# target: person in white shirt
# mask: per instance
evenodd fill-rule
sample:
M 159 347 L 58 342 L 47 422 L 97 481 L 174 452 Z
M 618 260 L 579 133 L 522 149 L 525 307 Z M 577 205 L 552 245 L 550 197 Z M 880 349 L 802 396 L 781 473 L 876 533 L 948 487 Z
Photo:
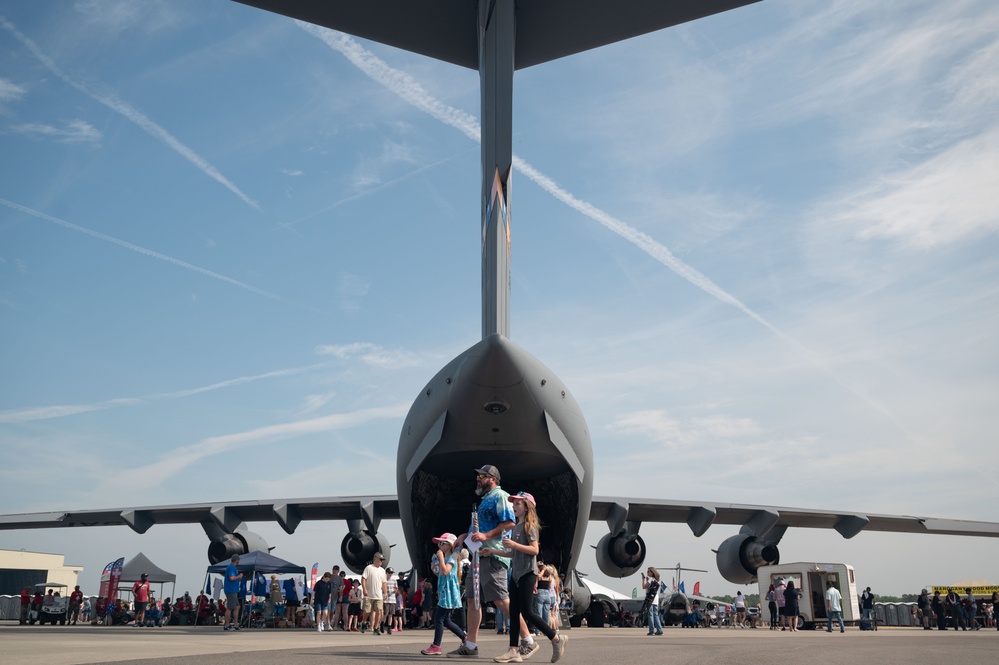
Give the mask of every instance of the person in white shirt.
M 740 589 L 740 591 L 738 591 L 733 603 L 736 614 L 736 624 L 741 628 L 745 628 L 746 614 L 746 607 L 745 596 L 743 596 Z
M 833 621 L 834 617 L 838 621 L 841 633 L 845 632 L 844 624 L 842 617 L 841 602 L 842 598 L 841 594 L 832 581 L 827 581 L 827 590 L 825 596 L 827 608 L 828 623 L 827 632 L 832 632 Z
M 364 616 L 368 617 L 373 634 L 381 635 L 381 624 L 384 608 L 384 599 L 387 594 L 387 581 L 385 571 L 382 567 L 384 556 L 381 552 L 376 552 L 372 562 L 363 570 L 361 583 L 364 600 L 363 605 Z

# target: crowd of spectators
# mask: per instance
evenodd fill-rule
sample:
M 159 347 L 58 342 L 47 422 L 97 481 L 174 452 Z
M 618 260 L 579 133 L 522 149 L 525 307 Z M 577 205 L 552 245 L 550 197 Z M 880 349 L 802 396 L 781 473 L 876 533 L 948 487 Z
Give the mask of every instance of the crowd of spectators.
M 331 573 L 325 573 L 322 578 L 328 585 L 328 601 L 317 604 L 303 580 L 270 578 L 269 585 L 261 574 L 240 598 L 242 625 L 257 627 L 296 627 L 348 632 L 364 632 L 375 629 L 363 612 L 363 598 L 360 582 L 335 566 Z M 226 612 L 225 596 L 215 597 L 203 591 L 194 599 L 188 591 L 174 600 L 169 597 L 159 600 L 150 592 L 143 617 L 126 591 L 120 598 L 109 605 L 107 599 L 82 597 L 73 617 L 98 625 L 132 625 L 138 627 L 155 627 L 183 625 L 220 626 Z M 998 591 L 988 597 L 976 598 L 968 587 L 962 595 L 952 588 L 948 593 L 922 591 L 915 603 L 910 604 L 913 625 L 928 630 L 976 631 L 985 628 L 997 629 Z M 412 587 L 408 575 L 389 573 L 392 602 L 385 603 L 385 616 L 378 628 L 381 634 L 433 628 L 432 614 L 436 602 L 435 579 L 428 576 Z M 668 601 L 657 604 L 664 624 L 679 623 L 685 627 L 763 627 L 763 615 L 759 604 L 752 605 L 739 593 L 733 602 L 692 600 L 686 614 L 679 619 L 669 616 Z M 585 614 L 584 625 L 598 626 L 647 627 L 650 608 L 631 612 L 622 603 L 606 604 L 596 602 Z M 551 583 L 539 591 L 539 604 L 554 626 L 558 625 L 563 611 L 572 614 L 572 600 L 562 587 L 558 573 L 552 569 L 545 572 Z M 483 625 L 503 634 L 510 630 L 508 618 L 488 605 L 483 615 Z M 874 595 L 867 589 L 858 600 L 863 620 L 877 622 Z M 22 596 L 22 621 L 33 604 L 39 606 L 45 601 L 40 593 L 33 597 L 26 589 Z M 462 574 L 468 570 L 468 560 L 462 559 Z M 463 626 L 462 613 L 456 613 L 455 620 Z M 775 621 L 770 629 L 779 629 Z

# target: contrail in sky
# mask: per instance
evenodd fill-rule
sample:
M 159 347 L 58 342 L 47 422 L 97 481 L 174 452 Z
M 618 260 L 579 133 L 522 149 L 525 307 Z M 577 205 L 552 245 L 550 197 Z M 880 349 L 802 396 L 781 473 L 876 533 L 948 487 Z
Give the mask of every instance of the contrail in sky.
M 790 344 L 809 361 L 877 411 L 887 417 L 901 430 L 909 434 L 888 409 L 872 399 L 857 385 L 832 367 L 822 358 L 781 330 L 694 268 L 677 257 L 664 245 L 648 235 L 573 195 L 519 157 L 513 156 L 516 169 L 554 197 L 628 241 L 685 280 L 720 301 L 736 308 L 765 327 L 778 337 Z M 444 103 L 434 97 L 409 75 L 391 67 L 348 35 L 300 21 L 295 22 L 300 28 L 315 36 L 340 53 L 365 74 L 420 110 L 456 129 L 477 142 L 481 140 L 480 124 L 474 116 Z
M 126 406 L 158 401 L 177 399 L 265 379 L 295 375 L 327 367 L 334 363 L 327 362 L 304 367 L 285 369 L 220 381 L 209 385 L 183 390 L 140 397 L 118 398 L 90 404 L 66 405 L 56 405 L 4 411 L 0 412 L 0 423 L 18 423 L 56 418 Z
M 265 297 L 283 302 L 289 302 L 280 296 L 220 274 L 111 236 L 80 226 L 8 200 L 0 196 L 0 203 L 13 209 L 35 217 L 119 246 L 144 255 L 167 262 L 180 267 L 227 283 Z
M 253 208 L 262 211 L 260 205 L 241 191 L 238 187 L 221 174 L 217 169 L 144 114 L 127 103 L 113 96 L 98 94 L 82 83 L 72 78 L 58 67 L 32 40 L 22 33 L 0 14 L 0 24 L 28 48 L 43 65 L 65 83 L 128 119 L 150 135 L 164 143 L 196 166 L 201 171 L 224 186 Z

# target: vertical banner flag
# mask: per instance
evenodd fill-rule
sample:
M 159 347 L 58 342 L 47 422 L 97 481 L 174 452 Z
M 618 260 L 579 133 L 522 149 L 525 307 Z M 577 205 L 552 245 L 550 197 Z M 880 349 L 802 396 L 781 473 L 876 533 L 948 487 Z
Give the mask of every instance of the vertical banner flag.
M 110 572 L 115 562 L 109 562 L 104 569 L 101 577 L 100 588 L 98 596 L 100 598 L 107 598 L 110 579 Z
M 115 607 L 115 599 L 116 599 L 124 561 L 123 557 L 114 562 L 111 569 L 107 596 L 108 602 L 107 608 L 108 614 L 112 613 Z
M 695 583 L 693 593 L 693 595 L 697 596 L 701 595 L 700 592 L 700 585 L 699 581 Z
M 310 582 L 308 586 L 309 590 L 313 590 L 317 579 L 319 565 L 317 561 L 316 563 L 314 563 L 312 568 Z
M 682 580 L 679 584 L 679 591 L 681 594 L 685 594 L 685 588 L 684 583 Z

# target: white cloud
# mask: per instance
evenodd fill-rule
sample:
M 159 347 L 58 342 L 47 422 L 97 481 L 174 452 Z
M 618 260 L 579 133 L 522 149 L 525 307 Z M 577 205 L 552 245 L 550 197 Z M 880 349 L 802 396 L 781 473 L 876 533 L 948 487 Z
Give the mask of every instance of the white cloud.
M 629 413 L 616 418 L 607 428 L 611 431 L 653 440 L 669 448 L 695 446 L 722 441 L 728 441 L 759 435 L 762 429 L 751 418 L 741 418 L 722 415 L 714 415 L 690 418 L 685 423 L 672 417 L 664 410 L 646 410 Z
M 361 276 L 345 272 L 341 272 L 339 276 L 337 289 L 340 296 L 340 307 L 341 311 L 349 315 L 358 313 L 361 308 L 361 299 L 367 294 L 370 289 L 370 283 Z
M 180 15 L 173 3 L 157 0 L 145 0 L 140 3 L 129 0 L 77 0 L 73 8 L 80 14 L 89 31 L 99 30 L 107 35 L 115 35 L 128 30 L 139 29 L 146 31 L 151 31 L 177 24 L 180 20 Z
M 7 102 L 17 101 L 21 99 L 27 91 L 25 87 L 4 78 L 0 78 L 0 103 Z
M 999 229 L 999 212 L 996 208 L 994 190 L 999 180 L 999 127 L 987 134 L 964 141 L 943 153 L 895 177 L 875 184 L 858 194 L 840 218 L 859 227 L 858 237 L 865 240 L 892 239 L 924 250 L 957 242 Z
M 357 166 L 353 178 L 353 185 L 355 189 L 362 189 L 380 184 L 383 179 L 383 173 L 390 166 L 401 163 L 406 164 L 415 164 L 419 162 L 413 155 L 410 147 L 391 140 L 384 140 L 380 151 L 377 155 L 364 157 Z
M 103 133 L 85 121 L 77 119 L 64 123 L 62 127 L 57 127 L 52 125 L 40 123 L 31 123 L 12 126 L 11 130 L 16 133 L 34 139 L 49 139 L 59 143 L 85 143 L 95 145 L 99 145 L 103 137 Z
M 266 426 L 244 431 L 205 438 L 195 444 L 174 448 L 162 459 L 116 476 L 113 482 L 116 488 L 149 489 L 151 479 L 155 479 L 156 486 L 161 486 L 184 469 L 204 459 L 235 450 L 245 453 L 253 446 L 258 446 L 269 442 L 284 441 L 306 435 L 354 428 L 374 421 L 383 420 L 394 421 L 403 418 L 410 408 L 408 401 L 391 405 L 364 409 L 349 413 L 342 413 Z
M 17 423 L 58 418 L 124 406 L 133 406 L 150 402 L 175 400 L 264 380 L 292 376 L 309 372 L 326 367 L 325 363 L 311 366 L 284 369 L 229 379 L 203 386 L 171 392 L 137 397 L 117 398 L 98 403 L 70 405 L 57 405 L 0 411 L 0 423 Z
M 318 355 L 331 356 L 344 360 L 351 360 L 356 359 L 366 364 L 389 368 L 415 367 L 421 364 L 419 357 L 411 352 L 401 349 L 386 349 L 377 344 L 365 342 L 358 342 L 349 344 L 337 345 L 322 345 L 315 350 Z

